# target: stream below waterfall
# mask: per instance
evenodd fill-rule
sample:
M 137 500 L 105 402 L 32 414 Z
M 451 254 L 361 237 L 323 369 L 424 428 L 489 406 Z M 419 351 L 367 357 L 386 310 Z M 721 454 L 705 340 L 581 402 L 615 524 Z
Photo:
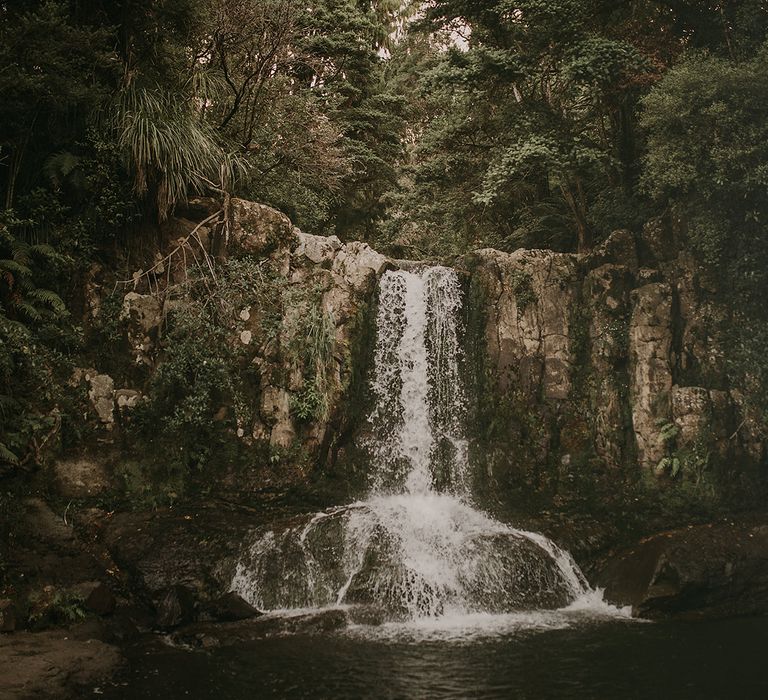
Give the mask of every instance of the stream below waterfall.
M 208 651 L 187 651 L 176 648 L 135 649 L 126 672 L 115 686 L 97 688 L 101 698 L 143 698 L 222 700 L 249 700 L 266 698 L 355 700 L 388 698 L 448 699 L 475 698 L 521 700 L 573 699 L 758 700 L 768 697 L 768 678 L 764 666 L 765 649 L 768 645 L 768 619 L 748 618 L 692 623 L 649 623 L 613 620 L 594 622 L 586 618 L 532 627 L 479 632 L 478 628 L 426 630 L 371 637 L 364 628 L 352 628 L 329 634 L 279 636 Z

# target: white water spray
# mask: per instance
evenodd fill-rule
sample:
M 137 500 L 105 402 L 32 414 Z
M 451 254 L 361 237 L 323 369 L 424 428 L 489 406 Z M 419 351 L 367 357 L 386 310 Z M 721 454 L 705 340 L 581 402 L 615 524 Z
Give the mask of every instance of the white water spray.
M 541 534 L 516 529 L 496 521 L 472 505 L 466 441 L 463 431 L 465 403 L 460 370 L 459 315 L 462 291 L 455 271 L 442 267 L 429 267 L 420 272 L 388 271 L 381 280 L 372 389 L 376 404 L 371 416 L 372 487 L 369 499 L 314 515 L 259 534 L 237 568 L 231 587 L 260 609 L 307 608 L 359 603 L 377 607 L 390 619 L 409 620 L 562 607 L 595 597 L 570 555 Z

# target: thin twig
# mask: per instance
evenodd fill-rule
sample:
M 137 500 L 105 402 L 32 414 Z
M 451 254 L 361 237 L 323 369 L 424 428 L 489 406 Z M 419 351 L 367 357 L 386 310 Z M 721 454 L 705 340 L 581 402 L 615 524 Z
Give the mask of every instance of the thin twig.
M 196 234 L 203 226 L 217 218 L 224 213 L 224 209 L 220 209 L 196 225 L 194 229 L 184 238 L 178 243 L 176 247 L 165 256 L 159 260 L 150 268 L 139 275 L 128 280 L 120 280 L 116 282 L 115 289 L 120 285 L 134 284 L 134 288 L 141 279 L 145 277 L 149 280 L 149 275 L 159 268 L 167 263 L 170 264 L 171 259 L 179 252 L 185 253 L 185 249 L 190 239 L 194 238 L 202 248 L 205 255 L 209 257 Z
M 729 441 L 733 440 L 737 435 L 741 429 L 745 424 L 748 418 L 744 418 L 740 424 L 736 429 L 732 435 L 728 438 Z

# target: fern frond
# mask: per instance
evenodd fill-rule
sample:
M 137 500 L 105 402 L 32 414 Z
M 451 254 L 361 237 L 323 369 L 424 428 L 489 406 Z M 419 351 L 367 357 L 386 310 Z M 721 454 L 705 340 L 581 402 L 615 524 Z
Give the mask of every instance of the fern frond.
M 7 463 L 13 465 L 18 465 L 20 460 L 4 443 L 0 443 L 0 463 Z
M 14 261 L 26 267 L 29 262 L 29 252 L 30 246 L 25 242 L 17 238 L 13 238 L 10 243 L 11 254 Z
M 11 273 L 16 276 L 21 278 L 30 277 L 32 273 L 29 267 L 14 259 L 0 259 L 0 269 Z
M 56 186 L 60 186 L 63 182 L 80 164 L 80 158 L 77 156 L 67 151 L 62 151 L 50 156 L 46 161 L 43 167 L 43 171 L 46 177 Z
M 60 297 L 55 293 L 49 290 L 43 289 L 35 289 L 28 292 L 28 296 L 32 299 L 41 304 L 43 304 L 58 314 L 63 314 L 67 312 L 66 306 Z
M 29 252 L 30 254 L 49 259 L 53 259 L 59 257 L 59 255 L 53 247 L 47 244 L 37 244 L 29 246 Z
M 26 318 L 31 321 L 39 321 L 43 318 L 38 309 L 36 309 L 33 305 L 26 302 L 21 302 L 15 305 L 15 310 Z

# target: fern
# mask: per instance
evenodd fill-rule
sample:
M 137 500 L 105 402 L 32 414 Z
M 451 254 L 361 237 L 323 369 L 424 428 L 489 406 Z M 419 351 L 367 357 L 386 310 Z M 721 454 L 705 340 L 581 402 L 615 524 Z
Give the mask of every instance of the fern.
M 4 444 L 0 442 L 0 463 L 7 463 L 13 465 L 18 465 L 20 461 L 16 454 L 15 454 Z
M 0 418 L 4 419 L 8 417 L 17 408 L 17 403 L 15 399 L 11 396 L 4 394 L 0 394 Z
M 35 289 L 28 292 L 28 297 L 39 303 L 49 307 L 52 310 L 58 315 L 63 315 L 67 313 L 67 310 L 65 304 L 57 294 L 49 290 L 43 289 Z
M 15 259 L 0 259 L 0 270 L 4 270 L 9 272 L 15 276 L 22 278 L 30 277 L 33 273 L 29 267 Z
M 47 244 L 37 244 L 29 246 L 29 252 L 34 255 L 49 259 L 58 259 L 60 256 L 54 248 Z
M 29 246 L 27 243 L 16 238 L 12 238 L 9 243 L 9 246 L 13 260 L 22 265 L 26 266 L 30 263 L 29 254 Z
M 679 428 L 674 422 L 663 422 L 660 427 L 659 435 L 662 441 L 666 444 L 671 442 L 679 435 Z
M 80 163 L 79 157 L 67 151 L 61 151 L 50 156 L 45 163 L 43 167 L 43 174 L 50 180 L 54 187 L 59 188 L 67 178 L 71 174 L 76 170 Z
M 29 303 L 23 301 L 18 303 L 14 307 L 15 311 L 25 317 L 30 321 L 35 322 L 42 320 L 42 315 L 36 307 Z

